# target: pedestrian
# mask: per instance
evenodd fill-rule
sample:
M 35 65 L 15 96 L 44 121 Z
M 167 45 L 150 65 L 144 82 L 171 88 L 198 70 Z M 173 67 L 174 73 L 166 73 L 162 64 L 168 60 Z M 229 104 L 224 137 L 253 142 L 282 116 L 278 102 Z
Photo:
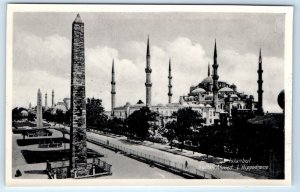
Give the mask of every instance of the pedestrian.
M 185 162 L 185 168 L 189 167 L 188 166 L 188 162 L 186 160 Z
M 22 174 L 20 170 L 18 170 L 20 169 L 16 170 L 15 177 L 19 177 L 23 175 Z

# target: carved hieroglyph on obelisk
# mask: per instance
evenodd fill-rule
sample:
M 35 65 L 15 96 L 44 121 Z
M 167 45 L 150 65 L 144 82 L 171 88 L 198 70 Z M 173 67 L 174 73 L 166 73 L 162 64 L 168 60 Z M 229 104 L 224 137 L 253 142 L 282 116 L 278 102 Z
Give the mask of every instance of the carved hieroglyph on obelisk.
M 86 112 L 85 89 L 85 65 L 84 42 L 84 24 L 78 14 L 72 25 L 72 52 L 71 75 L 71 115 L 70 138 L 70 163 L 71 177 L 81 176 L 84 175 L 88 175 L 88 171 L 86 167 L 87 159 L 86 134 Z
M 40 89 L 38 89 L 37 98 L 37 104 L 36 119 L 36 126 L 37 128 L 41 128 L 43 127 L 42 116 L 42 97 Z

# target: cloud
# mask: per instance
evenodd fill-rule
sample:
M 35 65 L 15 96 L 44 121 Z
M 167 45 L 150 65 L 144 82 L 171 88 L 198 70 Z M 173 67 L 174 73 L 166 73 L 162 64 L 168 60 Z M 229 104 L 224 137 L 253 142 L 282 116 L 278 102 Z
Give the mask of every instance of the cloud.
M 71 64 L 70 60 L 71 56 L 71 44 L 70 40 L 64 37 L 57 34 L 43 38 L 33 35 L 26 33 L 19 32 L 21 33 L 13 40 L 16 42 L 13 50 L 14 56 L 14 66 L 17 70 L 21 70 L 24 72 L 28 72 L 37 69 L 62 76 L 70 75 L 70 68 Z
M 254 96 L 255 100 L 257 100 L 257 92 L 258 86 L 257 82 L 258 76 L 257 72 L 258 68 L 258 55 L 252 54 L 240 54 L 236 51 L 230 50 L 221 50 L 218 55 L 219 69 L 219 73 L 220 79 L 227 82 L 231 84 L 234 83 L 237 87 L 238 91 L 243 92 Z M 278 112 L 282 111 L 277 103 L 277 97 L 279 93 L 284 87 L 284 63 L 283 59 L 275 57 L 266 57 L 262 56 L 263 76 L 263 99 L 264 109 L 267 111 Z
M 57 35 L 42 38 L 27 34 L 21 34 L 16 40 L 17 42 L 14 51 L 14 90 L 13 98 L 15 106 L 20 105 L 25 107 L 30 100 L 34 105 L 36 101 L 36 93 L 38 88 L 48 92 L 49 98 L 51 89 L 55 89 L 57 101 L 69 96 L 70 90 L 71 46 L 70 40 L 64 37 Z M 96 97 L 102 99 L 105 109 L 110 110 L 111 97 L 110 92 L 111 70 L 112 58 L 115 62 L 116 88 L 116 104 L 120 106 L 124 105 L 127 101 L 133 104 L 140 99 L 145 102 L 145 86 L 146 46 L 145 42 L 130 41 L 121 48 L 123 51 L 121 56 L 119 51 L 115 48 L 102 45 L 91 47 L 86 46 L 86 93 L 87 97 Z M 163 45 L 159 46 L 151 44 L 152 90 L 152 104 L 167 103 L 168 99 L 168 63 L 170 57 L 172 62 L 173 88 L 173 102 L 178 102 L 180 95 L 187 94 L 191 85 L 195 85 L 201 82 L 207 75 L 207 66 L 209 62 L 212 63 L 213 49 L 213 44 L 210 50 L 206 51 L 200 43 L 195 43 L 187 37 L 178 37 L 172 41 L 163 43 Z M 258 55 L 252 54 L 241 54 L 236 50 L 225 50 L 218 46 L 218 51 L 219 73 L 220 79 L 237 85 L 239 91 L 243 91 L 248 94 L 253 94 L 257 99 L 257 77 Z M 272 111 L 281 111 L 277 104 L 277 95 L 283 88 L 283 59 L 275 57 L 263 57 L 264 101 L 265 110 Z
M 42 94 L 42 102 L 44 106 L 45 100 L 45 93 L 47 93 L 48 98 L 47 103 L 48 101 L 48 106 L 51 106 L 51 97 L 52 89 L 56 90 L 55 91 L 55 102 L 62 101 L 62 98 L 69 97 L 70 93 L 70 78 L 60 77 L 43 70 L 34 69 L 34 70 L 26 72 L 20 71 L 14 71 L 13 92 L 12 97 L 13 95 L 13 107 L 18 106 L 27 107 L 31 101 L 32 106 L 35 106 L 37 102 L 37 92 L 40 87 Z

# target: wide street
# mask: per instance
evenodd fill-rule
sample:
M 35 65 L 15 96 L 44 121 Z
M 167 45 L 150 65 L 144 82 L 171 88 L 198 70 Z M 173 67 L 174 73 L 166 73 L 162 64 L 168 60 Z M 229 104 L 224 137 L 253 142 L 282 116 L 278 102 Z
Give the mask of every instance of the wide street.
M 178 164 L 183 164 L 187 161 L 189 165 L 193 166 L 197 168 L 213 175 L 219 178 L 230 179 L 254 179 L 253 177 L 247 176 L 237 172 L 228 170 L 219 169 L 218 166 L 212 163 L 208 163 L 204 161 L 198 161 L 191 158 L 180 155 L 174 154 L 150 147 L 138 144 L 133 144 L 125 141 L 126 137 L 111 137 L 94 133 L 90 132 L 87 132 L 87 137 L 90 138 L 95 139 L 99 139 L 103 141 L 107 141 L 111 144 L 113 144 L 129 148 L 133 150 L 138 152 L 155 156 L 161 158 L 173 161 L 178 162 Z
M 222 179 L 252 179 L 263 178 L 256 175 L 245 173 L 238 172 L 234 170 L 227 169 L 223 167 L 221 168 L 217 165 L 213 163 L 209 163 L 205 161 L 201 161 L 190 158 L 188 155 L 183 155 L 171 153 L 163 150 L 165 148 L 169 146 L 158 144 L 153 144 L 153 147 L 150 146 L 149 142 L 144 145 L 138 144 L 134 144 L 126 141 L 126 136 L 116 136 L 104 135 L 96 133 L 91 132 L 87 132 L 87 139 L 96 139 L 116 145 L 128 148 L 140 153 L 144 153 L 145 154 L 154 156 L 175 162 L 179 164 L 185 164 L 187 162 L 189 166 L 192 166 L 200 170 L 204 171 Z M 183 153 L 191 153 L 191 151 L 184 150 Z M 69 126 L 64 128 L 69 129 Z M 61 124 L 60 127 L 64 127 Z M 57 128 L 59 126 L 56 124 Z

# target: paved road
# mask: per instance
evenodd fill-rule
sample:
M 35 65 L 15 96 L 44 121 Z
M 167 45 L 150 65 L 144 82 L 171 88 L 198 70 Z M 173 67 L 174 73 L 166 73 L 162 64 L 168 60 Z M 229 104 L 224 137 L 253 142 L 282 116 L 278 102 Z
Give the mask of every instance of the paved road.
M 189 166 L 190 165 L 191 165 L 199 169 L 209 173 L 219 178 L 228 179 L 253 179 L 255 178 L 249 176 L 243 175 L 234 171 L 226 170 L 218 168 L 218 166 L 212 163 L 208 163 L 204 161 L 199 161 L 183 156 L 170 153 L 142 145 L 129 143 L 125 141 L 125 137 L 110 137 L 93 133 L 89 132 L 87 132 L 87 136 L 88 138 L 92 138 L 99 139 L 105 141 L 109 141 L 110 144 L 120 145 L 121 146 L 126 147 L 139 152 L 141 153 L 145 153 L 151 155 L 170 160 L 183 164 L 187 161 Z
M 87 132 L 87 137 L 93 139 L 93 138 L 98 139 L 105 141 L 109 141 L 109 143 L 126 147 L 139 152 L 144 153 L 177 162 L 180 164 L 185 164 L 185 162 L 188 162 L 188 166 L 189 165 L 193 166 L 200 170 L 202 170 L 215 176 L 222 179 L 255 179 L 255 177 L 251 174 L 244 173 L 244 174 L 229 169 L 229 170 L 223 167 L 221 167 L 212 163 L 207 163 L 209 162 L 195 160 L 191 158 L 185 156 L 174 154 L 157 149 L 150 147 L 138 144 L 134 144 L 126 142 L 126 137 L 110 137 L 90 132 Z M 69 126 L 64 128 L 69 129 Z

